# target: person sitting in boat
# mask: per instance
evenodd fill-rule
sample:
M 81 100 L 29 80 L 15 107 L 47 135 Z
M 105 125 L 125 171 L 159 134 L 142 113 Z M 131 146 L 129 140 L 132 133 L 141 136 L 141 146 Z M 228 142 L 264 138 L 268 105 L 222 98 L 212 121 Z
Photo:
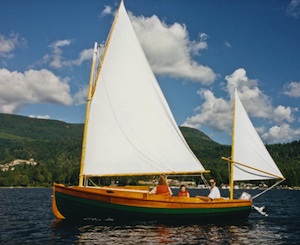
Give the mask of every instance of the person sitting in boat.
M 185 186 L 186 185 L 182 185 L 181 184 L 180 189 L 178 193 L 178 196 L 181 197 L 190 197 L 190 195 L 188 191 Z
M 173 194 L 167 183 L 166 177 L 162 175 L 159 177 L 158 184 L 158 185 L 153 188 L 149 193 L 152 194 L 164 195 L 169 196 L 173 195 Z
M 221 198 L 220 192 L 217 186 L 216 187 L 216 183 L 215 179 L 211 178 L 209 181 L 210 186 L 211 184 L 210 191 L 210 192 L 208 196 L 207 197 L 201 196 L 196 196 L 202 200 L 207 201 L 211 201 L 215 199 L 216 198 Z

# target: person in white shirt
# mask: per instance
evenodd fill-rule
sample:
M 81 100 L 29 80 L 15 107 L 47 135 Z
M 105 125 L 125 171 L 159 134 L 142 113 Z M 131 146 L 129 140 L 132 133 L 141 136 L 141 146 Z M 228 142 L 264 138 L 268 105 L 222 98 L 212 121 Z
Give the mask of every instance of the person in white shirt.
M 211 201 L 215 199 L 216 198 L 221 198 L 220 192 L 217 186 L 216 187 L 216 183 L 215 178 L 214 180 L 213 178 L 209 180 L 209 184 L 211 185 L 210 190 L 210 192 L 208 196 L 207 197 L 203 196 L 195 196 L 197 197 L 204 201 Z
M 219 198 L 221 197 L 220 192 L 217 186 L 216 187 L 216 183 L 215 179 L 210 179 L 209 182 L 211 186 L 210 188 L 210 192 L 208 196 L 211 200 L 216 199 L 214 198 Z

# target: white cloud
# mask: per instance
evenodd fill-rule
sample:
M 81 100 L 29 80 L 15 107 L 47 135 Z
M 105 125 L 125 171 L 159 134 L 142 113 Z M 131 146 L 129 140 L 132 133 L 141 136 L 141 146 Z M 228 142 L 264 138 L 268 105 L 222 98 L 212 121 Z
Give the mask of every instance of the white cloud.
M 255 128 L 257 132 L 257 133 L 261 135 L 265 133 L 265 127 L 261 126 L 263 127 L 257 127 Z
M 50 119 L 50 116 L 48 115 L 29 115 L 30 118 L 44 119 Z
M 200 41 L 199 42 L 197 41 L 191 41 L 189 47 L 190 45 L 191 50 L 191 53 L 195 55 L 199 55 L 199 53 L 200 51 L 208 48 L 208 45 L 206 41 L 209 37 L 208 35 L 204 33 L 200 33 L 199 36 L 200 37 Z
M 108 6 L 105 6 L 104 10 L 101 12 L 100 17 L 104 17 L 104 16 L 113 14 L 112 7 Z
M 230 115 L 229 117 L 228 113 L 232 112 L 232 104 L 227 101 L 221 98 L 216 98 L 213 93 L 209 90 L 201 90 L 197 92 L 204 100 L 203 104 L 195 109 L 196 115 L 187 119 L 184 123 L 183 126 L 198 128 L 202 126 L 206 126 L 211 128 L 217 131 L 224 131 L 228 133 L 231 126 L 231 120 L 229 120 Z
M 292 115 L 292 110 L 289 106 L 287 107 L 281 106 L 281 105 L 274 109 L 273 117 L 274 121 L 279 122 L 285 121 L 290 122 L 290 123 L 294 121 L 294 119 Z
M 267 142 L 270 143 L 276 143 L 280 142 L 284 143 L 289 142 L 294 140 L 299 139 L 300 135 L 300 129 L 292 129 L 289 124 L 284 124 L 280 126 L 274 126 L 269 129 L 269 131 L 262 135 L 262 139 Z
M 290 16 L 297 18 L 300 16 L 300 0 L 292 0 L 288 6 L 286 10 L 287 15 Z
M 75 63 L 78 65 L 80 65 L 85 61 L 89 60 L 90 61 L 92 59 L 94 50 L 93 48 L 89 49 L 86 49 L 80 52 L 79 58 L 77 59 Z
M 227 89 L 231 98 L 235 97 L 234 96 L 234 91 L 236 88 L 239 92 L 239 96 L 245 107 L 247 111 L 251 116 L 263 118 L 270 118 L 272 114 L 273 110 L 269 97 L 262 92 L 258 87 L 258 80 L 254 79 L 250 79 L 247 77 L 245 69 L 241 68 L 233 72 L 232 74 L 225 77 L 227 81 Z
M 13 33 L 12 33 L 7 37 L 5 36 L 0 34 L 0 57 L 11 58 L 13 57 L 12 51 L 14 51 L 16 47 L 26 45 L 26 41 L 24 38 L 20 38 L 19 34 Z
M 227 41 L 225 41 L 224 44 L 227 48 L 231 48 L 232 47 L 230 43 Z
M 151 66 L 153 70 L 156 74 L 166 75 L 177 78 L 182 78 L 197 82 L 201 82 L 203 84 L 211 84 L 215 80 L 217 76 L 211 68 L 201 65 L 193 59 L 193 55 L 199 55 L 200 52 L 208 47 L 206 40 L 208 35 L 200 32 L 198 41 L 190 40 L 186 26 L 176 23 L 169 25 L 159 20 L 157 16 L 153 15 L 152 17 L 147 18 L 143 16 L 137 17 L 131 15 L 130 17 L 135 30 Z
M 29 104 L 48 103 L 68 105 L 72 104 L 72 99 L 70 95 L 69 78 L 61 78 L 53 74 L 52 72 L 45 69 L 39 70 L 28 70 L 23 73 L 15 71 L 10 71 L 6 69 L 0 69 L 0 112 L 7 113 L 15 113 L 21 108 Z
M 83 88 L 78 91 L 74 96 L 74 104 L 77 105 L 86 104 L 87 97 L 88 91 L 88 86 L 87 86 Z
M 60 68 L 64 65 L 63 64 L 64 59 L 62 55 L 63 51 L 62 52 L 62 47 L 68 46 L 71 44 L 71 40 L 59 40 L 50 44 L 49 46 L 52 50 L 52 53 L 50 54 L 46 54 L 43 58 L 44 63 L 49 63 L 50 66 L 56 68 Z
M 80 53 L 78 58 L 74 60 L 67 60 L 63 62 L 62 61 L 62 65 L 68 66 L 72 66 L 75 65 L 79 66 L 85 61 L 91 61 L 93 56 L 94 49 L 92 48 L 90 49 L 85 49 L 82 51 Z
M 52 50 L 51 49 L 51 53 L 45 54 L 41 61 L 39 61 L 35 64 L 30 67 L 35 67 L 36 65 L 47 64 L 51 67 L 56 68 L 61 68 L 67 66 L 80 66 L 83 62 L 91 60 L 93 56 L 93 48 L 87 49 L 82 50 L 79 54 L 77 59 L 71 60 L 73 59 L 67 59 L 67 58 L 63 56 L 64 50 L 63 52 L 63 48 L 68 46 L 71 45 L 72 41 L 70 40 L 59 40 L 50 44 L 49 46 Z
M 292 129 L 287 123 L 291 123 L 294 122 L 293 112 L 297 111 L 297 108 L 285 107 L 280 105 L 275 108 L 272 106 L 270 98 L 259 89 L 257 80 L 248 78 L 244 69 L 238 69 L 231 74 L 225 77 L 228 86 L 226 87 L 229 99 L 218 98 L 209 90 L 199 90 L 198 93 L 204 101 L 202 105 L 198 106 L 195 110 L 195 115 L 186 119 L 183 125 L 200 129 L 202 127 L 208 127 L 214 131 L 231 133 L 233 108 L 234 92 L 235 88 L 237 88 L 241 100 L 249 116 L 253 118 L 258 118 L 265 119 L 265 127 L 257 127 L 260 134 L 264 135 L 264 139 L 270 143 L 274 141 L 281 142 L 285 140 L 294 139 L 296 134 L 299 130 Z M 266 124 L 276 123 L 278 126 L 271 128 L 267 134 L 264 128 L 268 125 Z M 286 138 L 279 138 L 285 134 Z M 289 132 L 291 135 L 286 136 Z
M 300 82 L 292 82 L 288 84 L 286 84 L 284 90 L 285 88 L 284 94 L 294 98 L 300 98 Z
M 165 75 L 173 77 L 186 79 L 204 84 L 209 84 L 213 83 L 217 76 L 211 68 L 201 65 L 193 59 L 193 56 L 200 55 L 201 51 L 208 48 L 207 39 L 208 39 L 208 35 L 204 33 L 199 33 L 199 40 L 190 40 L 185 25 L 175 23 L 169 26 L 163 22 L 160 21 L 156 15 L 149 18 L 143 17 L 137 17 L 130 15 L 131 20 L 139 39 L 148 59 L 153 71 L 157 74 Z M 44 56 L 41 63 L 48 63 L 51 67 L 58 68 L 65 66 L 81 65 L 83 61 L 92 59 L 93 49 L 87 49 L 82 51 L 77 59 L 73 60 L 67 60 L 63 55 L 63 50 L 62 48 L 70 45 L 72 41 L 70 40 L 59 40 L 53 43 L 48 47 L 52 48 L 52 52 Z M 113 14 L 111 7 L 106 6 L 104 10 L 102 11 L 101 16 L 108 14 Z

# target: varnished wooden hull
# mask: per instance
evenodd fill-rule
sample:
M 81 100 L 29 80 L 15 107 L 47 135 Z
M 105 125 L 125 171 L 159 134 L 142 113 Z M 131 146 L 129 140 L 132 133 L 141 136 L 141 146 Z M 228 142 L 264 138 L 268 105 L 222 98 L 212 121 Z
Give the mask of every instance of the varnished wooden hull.
M 227 218 L 235 218 L 240 219 L 248 217 L 251 210 L 252 202 L 247 200 L 231 200 L 221 199 L 207 202 L 203 201 L 198 198 L 190 198 L 174 197 L 154 195 L 149 195 L 148 191 L 105 187 L 100 188 L 88 187 L 66 187 L 62 185 L 54 184 L 53 191 L 53 201 L 52 205 L 54 214 L 59 218 L 75 219 L 82 218 L 105 218 L 139 220 L 148 219 L 157 220 L 176 219 L 185 220 L 209 218 L 216 218 L 220 219 Z

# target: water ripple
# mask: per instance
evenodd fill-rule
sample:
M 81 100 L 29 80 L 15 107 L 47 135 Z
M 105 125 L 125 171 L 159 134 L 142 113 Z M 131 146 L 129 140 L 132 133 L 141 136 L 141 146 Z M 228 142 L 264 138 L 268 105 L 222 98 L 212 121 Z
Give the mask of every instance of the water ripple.
M 124 222 L 120 222 L 112 220 L 104 220 L 90 219 L 78 222 L 62 221 L 56 220 L 53 215 L 51 209 L 51 195 L 52 190 L 49 188 L 32 188 L 8 189 L 0 188 L 0 198 L 1 202 L 0 209 L 0 244 L 109 244 L 181 244 L 275 244 L 299 244 L 300 238 L 300 207 L 299 209 L 300 197 L 299 192 L 295 191 L 274 190 L 269 192 L 257 200 L 255 205 L 260 206 L 266 205 L 266 209 L 269 215 L 268 217 L 261 216 L 257 212 L 253 211 L 247 221 L 231 223 L 226 222 L 218 223 L 190 223 L 180 224 L 170 221 L 168 223 L 150 222 L 136 222 L 130 221 Z

